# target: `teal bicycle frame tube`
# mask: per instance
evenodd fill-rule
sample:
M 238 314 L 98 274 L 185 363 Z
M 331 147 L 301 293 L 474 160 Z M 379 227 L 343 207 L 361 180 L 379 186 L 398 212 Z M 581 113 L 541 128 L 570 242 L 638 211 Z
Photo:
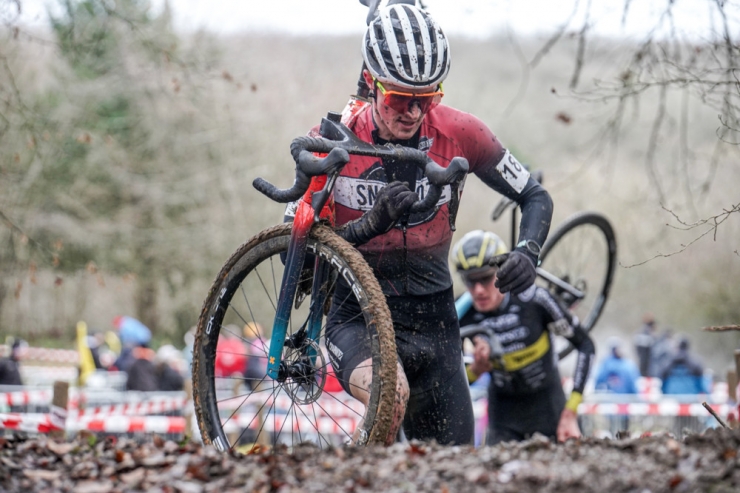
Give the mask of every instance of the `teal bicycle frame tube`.
M 272 331 L 268 358 L 267 373 L 269 377 L 277 380 L 280 366 L 283 347 L 287 332 L 291 308 L 296 292 L 299 278 L 305 258 L 309 233 L 314 221 L 313 212 L 307 207 L 309 214 L 299 214 L 303 208 L 299 207 L 295 217 L 288 249 L 279 297 Z

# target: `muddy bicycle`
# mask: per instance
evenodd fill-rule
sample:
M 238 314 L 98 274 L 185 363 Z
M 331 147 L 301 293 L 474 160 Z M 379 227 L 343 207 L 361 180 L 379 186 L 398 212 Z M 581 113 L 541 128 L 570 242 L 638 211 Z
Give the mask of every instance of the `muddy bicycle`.
M 332 231 L 330 198 L 337 176 L 349 159 L 349 154 L 393 159 L 413 163 L 423 170 L 429 184 L 411 208 L 412 214 L 435 208 L 443 195 L 448 202 L 449 222 L 453 230 L 460 197 L 460 186 L 469 168 L 464 158 L 453 158 L 447 168 L 438 165 L 421 150 L 391 145 L 377 146 L 362 141 L 340 121 L 341 115 L 332 112 L 320 124 L 322 138 L 298 137 L 290 146 L 296 165 L 296 177 L 291 189 L 282 190 L 259 178 L 253 183 L 258 190 L 276 202 L 290 203 L 299 199 L 294 221 L 263 230 L 239 247 L 222 268 L 210 290 L 198 322 L 193 353 L 193 390 L 196 416 L 202 438 L 221 451 L 264 444 L 272 447 L 310 441 L 322 447 L 348 443 L 359 445 L 383 443 L 390 433 L 392 412 L 396 391 L 396 344 L 391 316 L 377 279 L 359 251 Z M 326 351 L 326 323 L 329 312 L 345 302 L 358 305 L 371 346 L 372 379 L 356 392 L 365 398 L 362 403 L 344 392 L 328 392 L 332 372 Z M 259 379 L 237 374 L 219 374 L 215 365 L 218 357 L 239 356 L 220 349 L 220 337 L 240 337 L 235 328 L 270 311 L 272 332 L 261 357 L 266 360 L 266 373 Z M 341 281 L 346 289 L 334 290 Z
M 577 316 L 583 329 L 587 332 L 592 332 L 603 311 L 611 289 L 617 261 L 617 245 L 614 230 L 608 218 L 601 213 L 590 211 L 581 211 L 570 216 L 550 233 L 540 252 L 536 283 L 546 288 L 563 306 Z M 512 246 L 517 239 L 517 211 L 515 202 L 504 196 L 494 208 L 491 219 L 497 222 L 507 211 L 511 210 L 510 232 Z M 476 325 L 461 327 L 461 336 L 464 346 L 477 335 L 491 335 L 486 328 Z M 568 356 L 574 348 L 564 337 L 555 337 L 555 348 L 559 361 Z M 466 292 L 455 302 L 459 315 L 468 309 L 472 303 L 470 295 Z M 542 170 L 532 172 L 532 177 L 542 182 Z M 506 255 L 491 260 L 497 264 L 503 263 Z

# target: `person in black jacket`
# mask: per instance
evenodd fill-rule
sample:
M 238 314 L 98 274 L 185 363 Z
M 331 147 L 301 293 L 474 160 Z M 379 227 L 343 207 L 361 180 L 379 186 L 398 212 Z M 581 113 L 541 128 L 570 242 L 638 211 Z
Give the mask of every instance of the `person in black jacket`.
M 132 355 L 133 359 L 126 372 L 127 376 L 126 391 L 141 391 L 148 392 L 158 390 L 158 384 L 157 371 L 154 360 L 156 355 L 153 350 L 144 345 L 140 345 L 132 349 Z
M 158 349 L 156 358 L 157 362 L 156 370 L 157 372 L 158 390 L 165 391 L 180 391 L 184 389 L 184 378 L 181 372 L 177 367 L 178 361 L 180 362 L 179 351 L 171 345 L 164 345 Z
M 11 345 L 10 354 L 6 357 L 0 358 L 0 385 L 23 385 L 22 379 L 20 374 L 19 365 L 20 355 L 26 343 L 20 339 L 15 339 Z
M 554 440 L 561 441 L 582 436 L 577 421 L 577 411 L 595 352 L 595 346 L 589 336 L 580 326 L 577 317 L 562 307 L 547 289 L 533 285 L 519 294 L 503 293 L 495 286 L 498 268 L 488 264 L 491 259 L 508 252 L 503 240 L 490 231 L 474 230 L 465 235 L 453 248 L 452 257 L 458 271 L 468 290 L 469 304 L 465 308 L 461 302 L 457 308 L 461 326 L 477 325 L 486 329 L 488 336 L 477 336 L 474 341 L 475 347 L 474 360 L 468 368 L 468 378 L 471 383 L 486 372 L 491 374 L 488 390 L 489 445 L 512 440 L 523 440 L 538 432 Z M 563 336 L 573 344 L 578 352 L 572 392 L 566 400 L 553 349 L 554 335 Z

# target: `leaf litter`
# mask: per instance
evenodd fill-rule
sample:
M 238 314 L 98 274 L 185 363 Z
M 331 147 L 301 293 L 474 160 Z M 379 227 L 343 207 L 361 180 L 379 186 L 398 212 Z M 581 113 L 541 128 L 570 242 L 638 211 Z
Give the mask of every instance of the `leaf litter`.
M 489 447 L 446 446 L 416 442 L 381 447 L 320 449 L 310 444 L 278 449 L 263 447 L 254 454 L 221 454 L 211 447 L 190 442 L 176 443 L 157 436 L 145 443 L 129 439 L 103 439 L 81 435 L 73 439 L 58 441 L 46 436 L 32 437 L 10 436 L 0 437 L 0 491 L 93 493 L 128 491 L 203 493 L 252 492 L 427 492 L 608 492 L 740 492 L 740 430 L 716 428 L 678 440 L 668 434 L 630 439 L 604 439 L 588 438 L 555 445 L 539 434 L 525 442 L 511 442 Z

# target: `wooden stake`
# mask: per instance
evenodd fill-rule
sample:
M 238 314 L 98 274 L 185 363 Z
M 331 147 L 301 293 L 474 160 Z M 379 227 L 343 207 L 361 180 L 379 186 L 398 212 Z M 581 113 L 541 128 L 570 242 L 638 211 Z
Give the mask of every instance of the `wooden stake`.
M 68 404 L 68 397 L 69 383 L 65 381 L 55 381 L 53 385 L 53 393 L 51 409 L 51 418 L 52 424 L 58 429 L 50 431 L 50 436 L 54 438 L 61 439 L 65 439 L 65 433 Z
M 187 405 L 184 411 L 185 418 L 186 424 L 184 436 L 188 437 L 192 436 L 193 416 L 193 386 L 191 378 L 186 378 L 184 384 L 184 388 L 189 405 Z

